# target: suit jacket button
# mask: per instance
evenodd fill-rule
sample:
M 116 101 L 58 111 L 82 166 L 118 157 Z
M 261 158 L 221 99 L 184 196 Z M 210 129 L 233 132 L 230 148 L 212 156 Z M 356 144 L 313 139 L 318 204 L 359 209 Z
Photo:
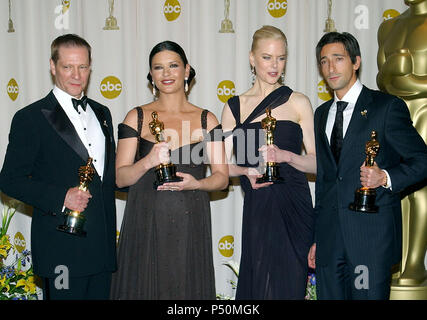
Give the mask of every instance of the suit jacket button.
M 338 178 L 338 181 L 342 181 L 343 179 L 342 175 L 341 177 L 340 175 Z

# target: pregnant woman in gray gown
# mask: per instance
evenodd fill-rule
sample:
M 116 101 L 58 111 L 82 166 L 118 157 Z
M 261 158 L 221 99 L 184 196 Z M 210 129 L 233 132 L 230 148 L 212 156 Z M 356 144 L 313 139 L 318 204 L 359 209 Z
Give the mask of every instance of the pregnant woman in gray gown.
M 189 64 L 182 48 L 174 42 L 166 41 L 155 46 L 150 55 L 150 73 L 147 77 L 153 85 L 153 92 L 158 91 L 158 99 L 146 105 L 132 109 L 119 127 L 119 138 L 116 163 L 117 183 L 119 187 L 130 186 L 118 247 L 118 271 L 113 275 L 111 299 L 215 299 L 215 286 L 213 265 L 210 208 L 208 191 L 224 189 L 228 184 L 228 168 L 226 162 L 221 130 L 216 117 L 211 113 L 187 102 L 186 92 L 195 72 Z M 184 181 L 166 183 L 154 189 L 152 183 L 156 180 L 155 167 L 170 160 L 177 166 L 177 175 Z M 166 142 L 156 143 L 149 127 L 153 111 L 157 112 L 158 120 L 164 123 Z M 206 164 L 210 164 L 211 176 L 205 177 Z

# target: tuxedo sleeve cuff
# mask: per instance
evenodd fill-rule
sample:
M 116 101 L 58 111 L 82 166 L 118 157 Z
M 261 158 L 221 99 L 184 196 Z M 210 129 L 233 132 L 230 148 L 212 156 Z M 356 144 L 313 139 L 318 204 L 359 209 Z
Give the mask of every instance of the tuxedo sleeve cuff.
M 386 185 L 384 185 L 381 187 L 392 190 L 392 186 L 391 179 L 389 173 L 385 170 L 381 170 L 386 174 L 387 178 L 387 182 Z

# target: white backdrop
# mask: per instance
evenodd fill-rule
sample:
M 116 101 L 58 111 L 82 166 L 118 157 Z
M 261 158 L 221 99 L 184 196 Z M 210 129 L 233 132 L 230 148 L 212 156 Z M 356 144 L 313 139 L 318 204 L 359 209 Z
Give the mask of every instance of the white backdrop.
M 230 0 L 229 17 L 236 33 L 218 33 L 225 14 L 224 10 L 225 0 L 115 0 L 113 16 L 117 18 L 119 30 L 102 30 L 109 15 L 109 5 L 107 0 L 42 0 L 11 0 L 11 17 L 16 32 L 8 32 L 9 0 L 0 0 L 0 156 L 1 165 L 6 151 L 11 120 L 16 111 L 32 102 L 45 96 L 53 88 L 49 70 L 50 43 L 56 36 L 67 33 L 76 33 L 82 36 L 91 44 L 93 51 L 93 64 L 88 96 L 108 106 L 111 110 L 115 127 L 123 120 L 127 112 L 135 106 L 151 102 L 152 96 L 146 78 L 148 71 L 148 55 L 153 46 L 162 40 L 173 40 L 183 47 L 191 64 L 197 72 L 196 79 L 189 96 L 190 102 L 210 110 L 220 119 L 223 104 L 229 96 L 245 92 L 250 84 L 250 71 L 248 58 L 253 32 L 263 25 L 268 24 L 281 28 L 288 37 L 289 55 L 285 83 L 293 89 L 304 93 L 310 98 L 313 109 L 329 98 L 317 69 L 314 46 L 323 34 L 328 11 L 328 0 Z M 378 27 L 382 21 L 405 11 L 407 7 L 402 0 L 334 0 L 332 10 L 332 17 L 338 30 L 352 33 L 359 41 L 362 53 L 361 81 L 370 88 L 377 88 L 375 80 L 377 72 L 376 58 L 378 46 L 376 38 Z M 234 185 L 228 193 L 216 193 L 212 195 L 212 209 L 213 247 L 217 292 L 229 296 L 235 295 L 228 280 L 235 279 L 231 271 L 223 263 L 229 260 L 239 261 L 242 205 L 242 193 L 239 185 Z M 30 250 L 30 216 L 18 212 L 9 230 L 12 240 L 18 232 L 23 236 L 26 247 Z M 117 219 L 120 227 L 125 204 L 124 195 L 117 195 Z

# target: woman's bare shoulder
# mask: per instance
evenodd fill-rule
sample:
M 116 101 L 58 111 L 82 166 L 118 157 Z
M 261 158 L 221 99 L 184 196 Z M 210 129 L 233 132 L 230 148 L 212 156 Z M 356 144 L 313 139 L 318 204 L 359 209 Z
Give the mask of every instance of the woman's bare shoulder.
M 130 110 L 123 121 L 124 124 L 126 124 L 135 129 L 137 128 L 138 114 L 138 110 L 140 107 L 143 111 L 144 112 L 149 112 L 153 110 L 153 103 L 148 103 L 150 104 L 140 105 L 135 107 Z

